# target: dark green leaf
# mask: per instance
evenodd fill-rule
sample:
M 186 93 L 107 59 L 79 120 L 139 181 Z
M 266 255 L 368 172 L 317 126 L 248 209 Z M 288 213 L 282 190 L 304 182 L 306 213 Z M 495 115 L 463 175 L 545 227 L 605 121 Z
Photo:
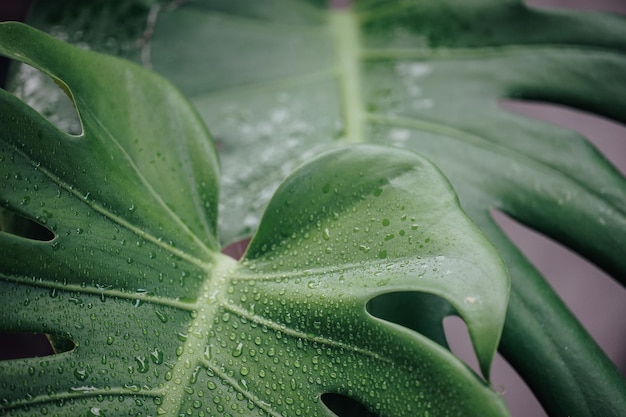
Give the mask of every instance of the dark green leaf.
M 75 48 L 22 24 L 0 23 L 0 53 L 29 64 L 54 78 L 71 97 L 83 126 L 81 135 L 68 135 L 11 94 L 0 90 L 0 176 L 0 205 L 11 213 L 41 224 L 55 235 L 50 241 L 0 231 L 0 297 L 0 331 L 46 333 L 60 352 L 50 357 L 0 361 L 0 412 L 23 415 L 269 415 L 330 415 L 321 396 L 335 393 L 380 416 L 451 415 L 507 416 L 501 397 L 443 346 L 403 326 L 384 320 L 393 317 L 367 304 L 374 298 L 406 293 L 439 296 L 465 319 L 485 375 L 498 345 L 508 300 L 509 278 L 498 254 L 461 210 L 450 184 L 430 162 L 403 150 L 371 145 L 338 148 L 300 168 L 278 188 L 241 263 L 220 253 L 215 230 L 218 197 L 217 162 L 211 139 L 189 104 L 163 79 L 125 61 Z M 420 315 L 420 305 L 411 305 L 406 315 Z
M 453 0 L 355 1 L 354 10 L 329 11 L 321 1 L 208 1 L 145 6 L 146 24 L 134 25 L 134 36 L 143 40 L 134 54 L 178 85 L 192 100 L 220 143 L 224 172 L 223 178 L 221 240 L 229 243 L 255 231 L 261 214 L 276 186 L 294 166 L 334 144 L 360 141 L 391 144 L 415 150 L 433 160 L 452 182 L 465 209 L 500 250 L 513 277 L 511 302 L 501 350 L 528 382 L 551 416 L 586 415 L 619 416 L 626 407 L 626 382 L 542 279 L 492 221 L 490 211 L 497 208 L 577 251 L 622 281 L 626 274 L 626 191 L 626 181 L 584 139 L 568 131 L 506 112 L 497 103 L 504 98 L 542 100 L 583 109 L 626 122 L 626 24 L 623 17 L 597 13 L 548 12 L 529 8 L 515 0 Z M 35 22 L 65 35 L 88 32 L 85 21 L 104 22 L 98 31 L 115 35 L 118 22 L 99 12 L 90 19 L 54 18 L 53 6 L 40 5 Z M 104 41 L 90 42 L 94 48 L 108 50 Z M 80 6 L 69 1 L 68 11 Z

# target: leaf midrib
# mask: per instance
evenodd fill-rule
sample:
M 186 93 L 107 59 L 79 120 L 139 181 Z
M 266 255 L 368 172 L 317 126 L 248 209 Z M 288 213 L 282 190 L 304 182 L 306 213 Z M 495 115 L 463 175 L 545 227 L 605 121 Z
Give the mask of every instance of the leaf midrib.
M 356 15 L 350 10 L 339 10 L 335 9 L 330 12 L 329 24 L 335 47 L 335 55 L 337 62 L 337 75 L 340 87 L 340 94 L 342 110 L 345 120 L 345 142 L 350 143 L 363 142 L 363 136 L 364 113 L 361 87 L 360 64 L 361 44 L 359 26 Z
M 220 307 L 226 304 L 226 298 L 227 285 L 238 263 L 234 259 L 224 255 L 219 255 L 210 274 L 208 274 L 199 292 L 199 296 L 194 304 L 193 318 L 188 324 L 188 338 L 180 348 L 181 352 L 164 388 L 163 402 L 158 411 L 159 415 L 177 416 L 184 397 L 185 389 L 188 385 L 192 368 L 201 365 L 207 366 L 205 349 L 208 345 L 210 329 L 214 326 L 214 320 Z

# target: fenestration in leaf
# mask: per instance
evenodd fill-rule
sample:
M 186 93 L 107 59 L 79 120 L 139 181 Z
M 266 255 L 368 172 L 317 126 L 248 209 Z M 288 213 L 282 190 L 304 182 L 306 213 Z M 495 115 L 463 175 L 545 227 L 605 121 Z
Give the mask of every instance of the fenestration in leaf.
M 378 295 L 400 292 L 426 292 L 445 298 L 466 321 L 486 374 L 499 340 L 508 298 L 508 276 L 499 255 L 460 209 L 452 188 L 434 165 L 407 151 L 372 145 L 357 145 L 328 152 L 299 169 L 279 187 L 241 263 L 219 253 L 216 233 L 218 165 L 211 138 L 189 104 L 166 81 L 128 62 L 75 48 L 22 24 L 0 23 L 0 53 L 32 65 L 57 80 L 72 96 L 84 130 L 80 136 L 67 135 L 11 94 L 0 90 L 0 176 L 0 204 L 6 209 L 45 225 L 55 234 L 51 241 L 38 241 L 0 231 L 0 331 L 45 333 L 73 341 L 74 349 L 50 357 L 0 361 L 0 411 L 20 415 L 217 415 L 326 416 L 330 413 L 319 397 L 325 392 L 347 395 L 381 416 L 444 415 L 507 416 L 502 399 L 448 350 L 420 334 L 369 315 L 365 305 Z M 418 306 L 405 314 L 420 314 Z

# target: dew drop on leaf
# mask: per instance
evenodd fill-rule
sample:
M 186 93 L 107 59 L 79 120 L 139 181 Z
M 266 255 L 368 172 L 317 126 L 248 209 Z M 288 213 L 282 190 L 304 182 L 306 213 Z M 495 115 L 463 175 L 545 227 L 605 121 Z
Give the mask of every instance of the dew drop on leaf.
M 134 358 L 137 364 L 137 368 L 138 372 L 142 373 L 146 373 L 149 369 L 149 363 L 144 356 L 138 356 Z
M 84 381 L 88 378 L 89 374 L 86 369 L 82 368 L 80 369 L 75 369 L 73 373 L 76 379 L 77 379 L 80 381 Z
M 100 408 L 96 407 L 91 407 L 90 410 L 89 415 L 93 417 L 105 417 L 105 415 L 103 411 Z
M 156 310 L 155 313 L 160 321 L 163 323 L 167 323 L 168 321 L 168 316 L 163 312 L 159 310 Z
M 151 353 L 150 351 L 150 357 L 153 363 L 158 365 L 159 364 L 163 363 L 163 352 L 155 348 Z
M 243 349 L 243 343 L 240 342 L 233 351 L 232 354 L 233 357 L 239 357 L 242 355 Z

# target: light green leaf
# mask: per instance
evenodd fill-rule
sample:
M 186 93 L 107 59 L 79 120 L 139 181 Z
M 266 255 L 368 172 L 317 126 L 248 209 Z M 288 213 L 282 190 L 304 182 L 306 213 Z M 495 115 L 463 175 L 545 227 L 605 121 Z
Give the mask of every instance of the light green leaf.
M 393 416 L 440 415 L 507 416 L 501 397 L 443 346 L 414 331 L 388 321 L 379 297 L 413 294 L 445 300 L 466 321 L 485 375 L 499 341 L 508 298 L 508 275 L 498 254 L 461 210 L 451 186 L 432 164 L 412 153 L 388 147 L 365 145 L 336 149 L 299 168 L 277 190 L 241 263 L 219 253 L 215 227 L 218 195 L 218 165 L 211 139 L 189 104 L 166 81 L 128 62 L 73 47 L 24 25 L 6 22 L 0 25 L 0 53 L 29 64 L 54 78 L 73 99 L 83 130 L 77 137 L 63 132 L 11 94 L 0 90 L 0 176 L 0 205 L 12 213 L 40 223 L 54 234 L 50 240 L 35 240 L 0 230 L 0 331 L 47 333 L 66 350 L 48 357 L 0 361 L 0 413 L 23 415 L 255 415 L 332 416 L 322 399 L 327 393 L 349 397 L 377 414 Z M 411 305 L 405 315 L 419 316 L 421 305 Z

